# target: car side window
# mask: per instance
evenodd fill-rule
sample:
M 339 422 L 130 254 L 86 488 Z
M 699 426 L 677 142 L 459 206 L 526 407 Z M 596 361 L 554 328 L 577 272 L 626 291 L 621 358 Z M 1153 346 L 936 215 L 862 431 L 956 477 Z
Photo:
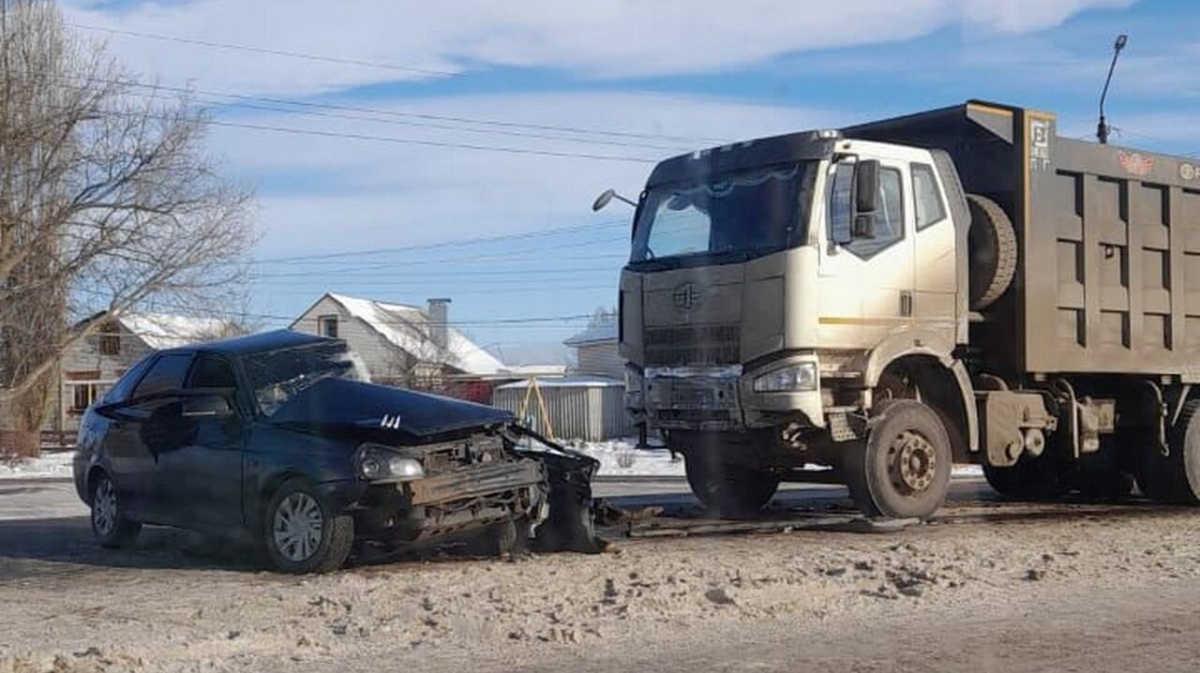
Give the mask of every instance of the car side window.
M 202 353 L 197 356 L 188 378 L 186 388 L 236 388 L 236 377 L 231 365 L 227 359 L 218 355 L 207 353 Z
M 191 354 L 166 354 L 154 361 L 146 375 L 137 385 L 133 392 L 132 397 L 137 398 L 163 391 L 181 388 L 192 359 Z
M 894 168 L 882 168 L 880 172 L 880 185 L 879 206 L 875 214 L 874 238 L 857 238 L 842 247 L 859 257 L 869 258 L 904 238 L 904 217 L 902 179 L 901 172 Z M 847 233 L 852 226 L 853 212 L 852 208 L 854 171 L 852 163 L 837 166 L 831 193 L 830 210 L 830 230 L 832 239 L 837 240 L 839 232 Z
M 946 212 L 940 189 L 937 182 L 934 170 L 931 166 L 923 164 L 913 164 L 912 169 L 912 176 L 917 225 L 918 231 L 946 219 Z
M 154 359 L 153 355 L 146 357 L 139 361 L 123 375 L 111 389 L 104 395 L 103 404 L 115 404 L 128 399 L 135 385 L 139 382 Z

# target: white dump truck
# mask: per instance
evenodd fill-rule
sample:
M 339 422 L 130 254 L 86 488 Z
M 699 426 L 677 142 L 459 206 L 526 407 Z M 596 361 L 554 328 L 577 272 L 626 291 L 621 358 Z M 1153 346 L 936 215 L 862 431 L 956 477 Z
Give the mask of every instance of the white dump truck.
M 872 516 L 926 517 L 944 503 L 953 463 L 980 463 L 993 487 L 1013 499 L 1055 497 L 1076 489 L 1098 497 L 1122 497 L 1137 483 L 1147 496 L 1163 501 L 1195 503 L 1200 492 L 1200 311 L 1200 170 L 1197 161 L 1058 137 L 1054 114 L 973 100 L 961 105 L 839 130 L 807 132 L 747 141 L 671 158 L 656 165 L 636 206 L 631 257 L 619 281 L 620 352 L 628 361 L 626 407 L 685 456 L 692 491 L 711 509 L 728 514 L 748 514 L 767 504 L 782 481 L 822 480 L 847 484 L 860 509 Z

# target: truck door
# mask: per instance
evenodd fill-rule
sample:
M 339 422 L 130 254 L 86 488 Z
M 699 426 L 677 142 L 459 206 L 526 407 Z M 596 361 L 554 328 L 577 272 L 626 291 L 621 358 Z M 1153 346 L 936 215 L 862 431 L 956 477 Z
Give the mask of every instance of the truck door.
M 915 217 L 915 269 L 914 318 L 921 327 L 945 333 L 948 343 L 954 343 L 957 293 L 955 224 L 950 216 L 944 190 L 938 181 L 937 173 L 931 164 L 913 163 L 911 167 L 911 179 Z
M 908 170 L 907 162 L 881 160 L 879 205 L 872 237 L 859 237 L 841 246 L 832 241 L 846 238 L 853 222 L 853 201 L 854 161 L 832 164 L 827 178 L 826 223 L 821 249 L 819 277 L 820 314 L 819 321 L 819 340 L 833 348 L 872 348 L 893 331 L 911 324 L 914 305 L 914 242 L 911 209 L 905 196 Z

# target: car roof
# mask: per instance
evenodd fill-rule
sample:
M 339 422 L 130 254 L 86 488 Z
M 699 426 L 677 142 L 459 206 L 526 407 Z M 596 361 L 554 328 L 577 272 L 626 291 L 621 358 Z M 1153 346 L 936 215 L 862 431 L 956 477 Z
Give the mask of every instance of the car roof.
M 296 347 L 325 343 L 331 344 L 344 343 L 340 340 L 283 329 L 190 345 L 163 351 L 165 353 L 180 353 L 211 352 L 240 357 L 252 354 Z

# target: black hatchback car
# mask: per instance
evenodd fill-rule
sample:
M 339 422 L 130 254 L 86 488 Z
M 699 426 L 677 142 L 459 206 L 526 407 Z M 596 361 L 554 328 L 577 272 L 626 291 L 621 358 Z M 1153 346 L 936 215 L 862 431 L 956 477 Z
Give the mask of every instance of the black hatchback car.
M 527 536 L 537 548 L 594 551 L 599 547 L 592 531 L 590 480 L 597 466 L 596 461 L 547 441 L 515 424 L 512 414 L 487 406 L 361 382 L 345 342 L 285 330 L 157 352 L 138 363 L 83 417 L 74 464 L 75 488 L 91 509 L 92 528 L 100 545 L 115 547 L 131 543 L 143 524 L 174 526 L 247 541 L 263 548 L 275 567 L 286 572 L 319 572 L 340 568 L 356 541 L 399 546 L 458 538 L 494 529 Z

